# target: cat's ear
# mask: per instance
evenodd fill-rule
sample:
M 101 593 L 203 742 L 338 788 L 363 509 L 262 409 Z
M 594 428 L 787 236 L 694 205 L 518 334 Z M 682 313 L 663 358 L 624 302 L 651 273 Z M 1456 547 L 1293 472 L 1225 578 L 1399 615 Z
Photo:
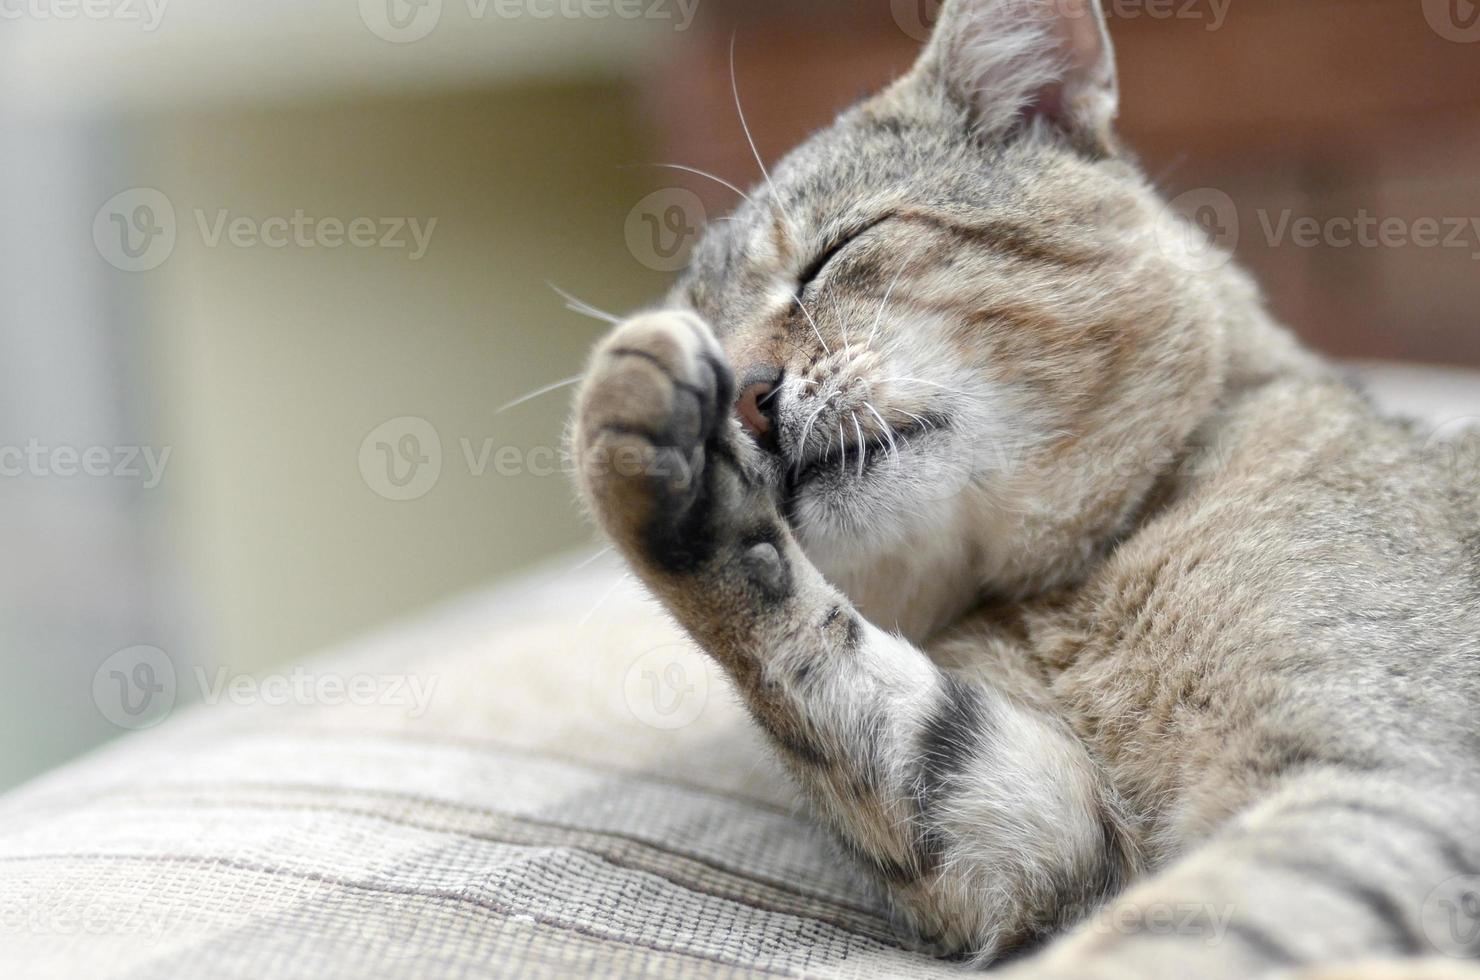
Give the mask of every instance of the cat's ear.
M 1098 0 L 945 0 L 935 31 L 916 69 L 916 80 L 967 107 L 977 128 L 990 136 L 1025 120 L 1041 119 L 1082 141 L 1107 148 L 1111 143 L 1111 127 L 1119 105 L 1113 50 Z

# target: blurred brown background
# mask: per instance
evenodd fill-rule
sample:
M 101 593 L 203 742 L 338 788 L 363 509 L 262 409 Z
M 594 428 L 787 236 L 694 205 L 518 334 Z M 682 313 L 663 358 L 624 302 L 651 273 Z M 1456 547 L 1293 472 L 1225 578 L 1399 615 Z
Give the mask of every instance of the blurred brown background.
M 1232 198 L 1238 222 L 1237 253 L 1262 281 L 1278 314 L 1315 345 L 1337 355 L 1480 365 L 1480 3 L 1455 0 L 1104 0 L 1122 75 L 1122 134 L 1168 197 L 1212 187 Z M 774 158 L 865 93 L 908 68 L 939 0 L 798 3 L 793 0 L 709 0 L 704 17 L 651 75 L 647 94 L 661 123 L 669 157 L 737 180 L 757 172 L 738 128 L 729 81 L 729 38 L 737 38 L 737 72 L 747 115 L 764 156 Z M 1387 246 L 1376 226 L 1369 245 L 1342 246 L 1343 226 L 1314 245 L 1300 245 L 1290 233 L 1296 220 L 1361 219 L 1402 221 Z M 730 206 L 724 190 L 697 179 L 690 184 L 714 209 Z M 1421 219 L 1436 221 L 1439 245 L 1422 245 L 1432 239 Z

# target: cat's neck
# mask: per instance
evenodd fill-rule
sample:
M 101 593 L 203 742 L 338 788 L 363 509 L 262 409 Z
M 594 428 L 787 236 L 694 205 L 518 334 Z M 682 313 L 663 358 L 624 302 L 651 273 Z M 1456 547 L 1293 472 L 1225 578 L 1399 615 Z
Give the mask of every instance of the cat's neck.
M 1051 515 L 1037 527 L 1019 511 L 999 509 L 993 494 L 965 495 L 948 505 L 940 503 L 912 529 L 885 543 L 864 535 L 852 541 L 813 545 L 806 550 L 821 570 L 875 624 L 920 644 L 955 622 L 985 598 L 1025 599 L 1082 582 L 1122 542 L 1155 516 L 1165 501 L 1190 491 L 1200 477 L 1181 468 L 1188 454 L 1218 437 L 1218 431 L 1244 395 L 1279 379 L 1329 377 L 1331 369 L 1268 316 L 1249 282 L 1237 272 L 1228 279 L 1228 294 L 1217 307 L 1224 338 L 1218 393 L 1184 446 L 1169 447 L 1165 469 L 1118 503 L 1118 520 L 1096 524 Z

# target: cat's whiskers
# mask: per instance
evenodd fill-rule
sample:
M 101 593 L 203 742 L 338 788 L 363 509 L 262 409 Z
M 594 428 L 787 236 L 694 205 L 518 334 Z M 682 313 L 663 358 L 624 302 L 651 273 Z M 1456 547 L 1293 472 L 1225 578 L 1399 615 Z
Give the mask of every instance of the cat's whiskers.
M 796 226 L 784 205 L 757 147 L 743 109 L 739 92 L 736 69 L 736 33 L 732 33 L 729 54 L 729 66 L 733 98 L 740 124 L 752 154 L 775 201 L 776 206 L 792 234 L 796 236 Z
M 571 569 L 571 572 L 582 570 L 615 550 L 615 545 L 607 545 L 592 555 L 583 560 Z
M 566 300 L 566 308 L 572 311 L 588 317 L 614 325 L 621 323 L 621 318 L 581 300 L 570 293 L 551 282 L 547 282 L 548 287 Z
M 800 438 L 798 442 L 798 458 L 795 468 L 798 472 L 806 459 L 807 444 L 812 427 L 820 416 L 830 405 L 830 400 L 825 400 L 805 424 Z
M 937 388 L 970 400 L 981 402 L 981 396 L 942 384 L 924 379 L 902 376 L 895 376 L 881 379 L 881 383 L 892 383 L 899 382 L 919 384 Z
M 852 355 L 847 326 L 847 318 L 843 316 L 834 297 L 833 284 L 830 279 L 825 288 L 824 298 L 832 299 L 832 306 L 833 312 L 839 314 L 837 318 L 839 325 L 840 336 L 843 342 L 843 354 L 851 359 Z
M 865 342 L 865 348 L 871 345 L 878 330 L 892 294 L 910 263 L 918 252 L 924 247 L 923 244 L 911 251 L 910 255 L 902 262 L 900 267 L 883 296 L 872 328 Z
M 751 204 L 755 204 L 753 198 L 747 193 L 731 182 L 710 172 L 695 167 L 674 163 L 653 163 L 648 166 L 685 172 L 706 178 L 730 190 Z M 730 217 L 716 220 L 732 220 Z
M 543 395 L 580 382 L 585 377 L 584 373 L 575 376 L 550 383 L 506 403 L 495 410 L 493 414 L 497 415 L 533 400 Z
M 849 412 L 858 438 L 858 451 L 859 458 L 857 475 L 860 480 L 863 476 L 866 462 L 865 441 L 862 429 L 857 416 L 856 412 Z
M 756 145 L 745 115 L 739 94 L 735 60 L 736 34 L 732 34 L 729 55 L 729 64 L 733 98 L 742 130 L 753 156 L 756 161 L 789 233 L 794 239 L 799 237 L 796 224 L 786 209 Z M 821 333 L 814 318 L 797 292 L 793 290 L 791 294 L 798 306 L 802 310 L 827 355 L 832 353 Z
M 606 601 L 623 585 L 629 580 L 633 578 L 633 574 L 629 571 L 622 574 L 606 591 L 576 624 L 578 628 L 584 627 Z
M 882 428 L 882 432 L 890 447 L 891 453 L 897 460 L 899 456 L 899 450 L 893 428 L 871 402 L 865 400 L 863 404 L 868 411 L 877 419 Z
M 937 427 L 933 423 L 911 412 L 901 409 L 894 409 L 897 411 L 915 421 L 922 429 L 927 431 L 932 430 Z
M 830 357 L 833 353 L 825 341 L 817 324 L 811 313 L 808 309 L 797 291 L 791 289 L 790 294 L 796 302 L 798 306 L 804 314 L 823 349 Z

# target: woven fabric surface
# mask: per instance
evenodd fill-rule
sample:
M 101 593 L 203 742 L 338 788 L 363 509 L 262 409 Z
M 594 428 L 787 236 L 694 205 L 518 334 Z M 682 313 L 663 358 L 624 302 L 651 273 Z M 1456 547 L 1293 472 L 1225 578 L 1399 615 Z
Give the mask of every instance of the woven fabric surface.
M 22 978 L 249 978 L 674 977 L 955 975 L 956 970 L 912 952 L 824 836 L 808 822 L 721 677 L 615 569 L 608 566 L 551 572 L 510 590 L 461 603 L 425 620 L 299 669 L 311 681 L 376 679 L 378 703 L 201 704 L 0 800 L 0 976 Z

